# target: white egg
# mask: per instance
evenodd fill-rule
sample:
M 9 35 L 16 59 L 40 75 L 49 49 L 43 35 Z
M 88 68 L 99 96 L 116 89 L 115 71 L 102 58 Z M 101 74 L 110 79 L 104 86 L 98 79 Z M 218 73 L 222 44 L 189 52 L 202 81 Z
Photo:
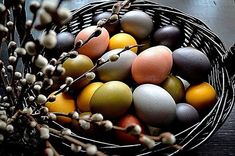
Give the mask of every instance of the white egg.
M 133 95 L 134 106 L 137 114 L 141 120 L 142 120 L 146 123 L 152 126 L 160 127 L 164 127 L 169 125 L 174 121 L 176 114 L 176 105 L 174 100 L 170 94 L 164 89 L 159 86 L 151 84 L 144 84 L 139 86 L 134 90 Z
M 106 82 L 107 81 L 119 80 L 120 81 L 126 79 L 129 75 L 130 77 L 131 67 L 133 62 L 137 56 L 135 53 L 129 50 L 126 51 L 120 54 L 120 57 L 114 62 L 109 62 L 103 65 L 97 69 L 98 75 L 101 80 Z M 123 49 L 115 49 L 105 53 L 102 57 L 103 59 L 107 60 L 111 57 L 110 56 L 118 54 Z

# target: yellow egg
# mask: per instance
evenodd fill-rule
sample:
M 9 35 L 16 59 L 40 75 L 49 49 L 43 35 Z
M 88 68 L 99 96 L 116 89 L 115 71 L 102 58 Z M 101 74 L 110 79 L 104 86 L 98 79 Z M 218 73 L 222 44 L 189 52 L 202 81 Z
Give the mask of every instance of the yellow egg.
M 60 93 L 56 95 L 56 100 L 53 102 L 48 102 L 44 105 L 49 109 L 50 112 L 56 112 L 68 114 L 68 113 L 73 112 L 76 110 L 75 103 L 74 99 L 69 94 L 65 93 Z M 71 119 L 67 117 L 65 117 L 59 116 L 61 117 L 57 117 L 57 120 L 62 123 L 70 123 L 71 121 Z
M 204 110 L 208 108 L 214 104 L 215 104 L 217 97 L 216 91 L 215 90 L 209 83 L 205 82 L 202 83 L 193 85 L 188 88 L 186 92 L 186 102 L 188 103 L 198 110 Z
M 65 75 L 64 73 L 63 78 L 67 77 L 71 77 L 75 79 L 76 78 L 80 76 L 86 72 L 94 66 L 94 65 L 91 59 L 88 57 L 84 55 L 80 54 L 78 54 L 78 56 L 72 59 L 70 58 L 66 60 L 63 64 L 63 66 L 65 69 Z M 78 89 L 83 87 L 89 83 L 91 81 L 89 80 L 84 78 L 74 83 L 72 86 L 74 89 Z
M 110 81 L 104 84 L 96 90 L 92 97 L 90 102 L 91 110 L 92 113 L 99 113 L 103 114 L 105 118 L 115 118 L 119 117 L 127 112 L 131 105 L 132 101 L 132 92 L 130 88 L 125 83 L 118 81 Z
M 125 48 L 126 46 L 130 46 L 137 45 L 137 40 L 136 42 L 135 38 L 130 35 L 126 33 L 119 33 L 110 38 L 108 49 L 111 50 L 121 48 Z M 134 48 L 133 48 L 130 50 L 136 53 L 138 50 L 138 48 L 136 47 Z
M 77 101 L 77 106 L 81 112 L 89 112 L 90 110 L 90 102 L 91 98 L 94 93 L 99 87 L 103 85 L 103 83 L 101 82 L 94 82 L 88 85 L 78 94 Z

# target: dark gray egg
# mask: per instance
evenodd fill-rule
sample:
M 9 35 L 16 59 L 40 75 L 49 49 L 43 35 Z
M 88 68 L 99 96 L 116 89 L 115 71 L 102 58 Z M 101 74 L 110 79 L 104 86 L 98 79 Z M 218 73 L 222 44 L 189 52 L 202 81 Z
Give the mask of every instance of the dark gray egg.
M 194 82 L 198 82 L 202 81 L 206 79 L 210 71 L 211 67 L 210 61 L 206 55 L 200 51 L 192 47 L 182 47 L 184 48 L 179 48 L 174 51 L 173 52 L 173 58 L 174 66 L 173 64 L 175 74 L 179 75 L 180 76 L 186 80 L 193 83 Z
M 122 28 L 124 32 L 131 34 L 133 36 L 138 39 L 143 39 L 145 38 L 152 32 L 153 28 L 153 22 L 150 16 L 144 12 L 139 10 L 132 10 L 134 11 L 130 11 L 124 14 L 121 19 L 121 28 Z
M 112 35 L 116 33 L 120 32 L 120 21 L 118 20 L 116 21 L 107 23 L 104 27 L 105 27 L 108 32 Z M 97 25 L 97 22 L 103 19 L 107 19 L 110 18 L 110 17 L 112 13 L 110 12 L 104 12 L 102 13 L 97 15 L 93 17 L 92 22 L 94 25 Z
M 75 39 L 73 35 L 74 34 L 72 34 L 69 32 L 62 32 L 58 34 L 57 35 L 57 42 L 56 46 L 57 50 L 61 53 L 62 52 L 67 52 L 73 49 L 74 45 L 74 39 Z
M 184 33 L 176 26 L 172 25 L 168 25 L 160 28 L 155 31 L 153 37 L 156 45 L 164 45 L 171 49 L 172 50 L 174 50 L 180 47 L 182 44 L 184 40 Z
M 192 106 L 186 103 L 178 103 L 176 106 L 176 121 L 179 126 L 184 127 L 188 127 L 198 122 L 199 122 L 199 114 L 197 110 Z

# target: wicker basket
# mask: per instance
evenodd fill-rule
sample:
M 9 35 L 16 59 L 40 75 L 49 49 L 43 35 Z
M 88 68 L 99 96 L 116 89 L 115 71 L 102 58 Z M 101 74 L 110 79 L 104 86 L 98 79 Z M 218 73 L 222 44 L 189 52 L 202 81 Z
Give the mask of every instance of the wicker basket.
M 185 38 L 183 46 L 191 46 L 197 48 L 207 55 L 211 62 L 212 68 L 208 77 L 208 82 L 216 89 L 219 98 L 216 104 L 210 112 L 198 123 L 189 128 L 182 131 L 176 135 L 177 143 L 183 147 L 183 150 L 191 150 L 197 147 L 209 139 L 212 134 L 221 126 L 228 116 L 232 109 L 234 102 L 234 96 L 235 92 L 234 83 L 232 76 L 227 69 L 226 63 L 228 56 L 223 44 L 220 40 L 204 23 L 199 20 L 176 9 L 168 7 L 149 1 L 142 0 L 133 2 L 131 6 L 120 11 L 120 17 L 128 11 L 137 9 L 142 10 L 146 13 L 151 16 L 154 22 L 155 28 L 170 24 L 179 26 L 184 32 Z M 105 11 L 111 11 L 114 1 L 107 2 L 94 2 L 74 11 L 72 21 L 60 28 L 54 28 L 58 32 L 69 31 L 75 35 L 82 29 L 92 24 L 92 18 L 96 15 Z M 160 143 L 151 151 L 138 144 L 130 145 L 117 145 L 110 142 L 100 142 L 91 138 L 87 138 L 81 137 L 84 141 L 96 144 L 101 151 L 104 151 L 111 155 L 126 155 L 127 153 L 135 155 L 146 155 L 166 154 L 173 155 L 179 152 L 178 150 L 164 146 Z

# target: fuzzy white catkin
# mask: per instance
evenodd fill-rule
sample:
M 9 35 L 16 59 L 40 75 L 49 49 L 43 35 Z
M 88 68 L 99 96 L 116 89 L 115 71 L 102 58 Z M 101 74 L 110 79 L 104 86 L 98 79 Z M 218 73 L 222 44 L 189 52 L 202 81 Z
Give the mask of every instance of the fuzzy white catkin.
M 44 140 L 49 139 L 49 129 L 44 127 L 41 127 L 39 131 L 40 131 L 40 138 L 42 139 L 46 139 Z
M 14 132 L 14 127 L 11 125 L 7 125 L 6 128 L 7 132 L 12 133 Z
M 4 135 L 0 134 L 0 142 L 4 141 Z
M 103 120 L 103 115 L 99 113 L 95 113 L 97 114 L 93 114 L 91 117 L 91 120 L 95 122 L 99 122 Z
M 37 104 L 42 104 L 46 103 L 47 99 L 47 97 L 45 95 L 41 94 L 39 94 L 36 100 Z
M 23 48 L 22 48 L 19 47 L 15 49 L 15 51 L 17 54 L 18 55 L 22 56 L 26 54 L 26 50 Z
M 86 149 L 86 154 L 90 156 L 96 155 L 97 151 L 97 147 L 94 145 L 89 145 Z
M 39 20 L 41 25 L 46 25 L 50 23 L 51 21 L 52 23 L 52 18 L 50 14 L 43 9 L 40 9 L 39 14 Z
M 36 80 L 36 76 L 33 74 L 27 73 L 25 76 L 26 82 L 29 84 L 31 84 L 35 82 Z
M 77 153 L 81 151 L 82 149 L 82 147 L 74 144 L 71 144 L 71 149 L 72 151 Z
M 60 23 L 63 24 L 65 24 L 65 22 L 70 20 L 72 16 L 70 10 L 69 10 L 65 8 L 59 8 L 57 11 L 57 13 L 60 19 Z
M 42 55 L 38 55 L 35 59 L 34 57 L 34 62 L 37 67 L 42 69 L 43 68 L 48 64 L 48 60 L 43 56 Z
M 48 33 L 44 32 L 42 35 L 40 39 L 40 43 L 48 49 L 51 49 L 55 47 L 57 43 L 56 33 L 52 30 L 51 29 Z
M 72 119 L 76 119 L 75 120 L 79 119 L 79 113 L 77 112 L 73 112 L 72 115 Z
M 113 127 L 113 123 L 111 121 L 107 120 L 105 121 L 104 122 L 104 127 L 106 131 L 108 131 L 112 129 Z
M 28 41 L 25 45 L 25 49 L 28 55 L 32 55 L 30 56 L 36 55 L 36 46 L 34 42 L 30 41 Z
M 150 149 L 152 149 L 155 145 L 155 141 L 146 136 L 141 136 L 139 139 L 139 141 L 149 148 Z

